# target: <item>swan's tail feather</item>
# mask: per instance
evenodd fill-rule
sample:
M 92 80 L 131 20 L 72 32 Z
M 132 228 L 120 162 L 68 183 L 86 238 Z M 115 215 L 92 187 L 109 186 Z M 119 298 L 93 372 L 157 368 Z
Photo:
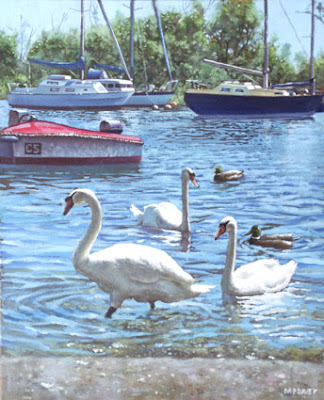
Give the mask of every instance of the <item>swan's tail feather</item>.
M 286 268 L 289 268 L 291 276 L 293 275 L 297 267 L 297 263 L 293 260 L 289 261 L 286 265 Z
M 144 213 L 137 208 L 133 203 L 130 208 L 130 210 L 134 216 L 136 220 L 140 223 L 144 222 L 143 221 L 143 217 Z
M 205 293 L 209 292 L 209 291 L 215 287 L 216 286 L 208 285 L 195 284 L 191 286 L 192 291 L 198 294 Z

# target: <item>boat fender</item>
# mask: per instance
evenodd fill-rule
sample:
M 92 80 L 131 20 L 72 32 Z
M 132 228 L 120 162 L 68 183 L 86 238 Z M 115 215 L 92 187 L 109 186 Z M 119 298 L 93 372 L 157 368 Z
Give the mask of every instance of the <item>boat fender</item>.
M 37 119 L 33 114 L 26 113 L 22 115 L 19 118 L 19 123 L 25 122 L 29 122 L 34 121 Z
M 18 110 L 13 109 L 9 111 L 9 124 L 7 125 L 11 126 L 16 125 L 22 122 L 27 122 L 32 121 L 36 119 L 34 115 L 29 114 L 27 110 L 22 109 Z
M 16 142 L 20 139 L 18 137 L 14 136 L 0 136 L 0 140 L 2 141 L 9 142 Z
M 123 129 L 123 126 L 122 126 L 120 121 L 116 120 L 104 120 L 100 122 L 100 131 L 110 133 L 122 133 Z

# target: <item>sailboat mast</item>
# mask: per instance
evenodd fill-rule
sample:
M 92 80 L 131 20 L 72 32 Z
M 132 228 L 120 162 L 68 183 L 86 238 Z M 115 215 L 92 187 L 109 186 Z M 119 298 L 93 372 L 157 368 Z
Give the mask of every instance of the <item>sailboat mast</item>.
M 84 57 L 84 50 L 85 46 L 84 41 L 84 0 L 81 0 L 81 27 L 80 32 L 81 30 L 80 39 L 80 56 L 83 57 Z M 83 68 L 80 72 L 80 77 L 83 81 L 85 72 Z
M 134 71 L 134 22 L 135 4 L 135 0 L 131 0 L 130 3 L 130 21 L 131 25 L 130 38 L 130 74 L 133 79 Z
M 114 33 L 113 29 L 107 16 L 101 0 L 97 0 L 101 9 L 103 16 L 110 31 L 116 46 L 120 59 L 123 65 L 125 71 L 130 81 L 132 79 L 130 75 L 125 61 L 120 47 L 117 39 Z
M 264 0 L 264 58 L 263 79 L 263 86 L 264 88 L 268 88 L 269 82 L 268 83 L 269 78 L 268 69 L 269 60 L 268 47 L 268 1 Z
M 172 75 L 168 57 L 167 53 L 166 46 L 163 33 L 162 25 L 159 13 L 156 2 L 156 0 L 152 0 L 153 6 L 157 21 L 160 35 L 161 40 L 163 49 L 164 56 L 166 63 L 167 68 L 169 76 L 169 79 L 172 80 Z
M 312 0 L 311 7 L 311 39 L 310 58 L 310 69 L 311 89 L 311 94 L 314 95 L 315 93 L 315 86 L 314 67 L 314 47 L 315 19 L 315 0 Z

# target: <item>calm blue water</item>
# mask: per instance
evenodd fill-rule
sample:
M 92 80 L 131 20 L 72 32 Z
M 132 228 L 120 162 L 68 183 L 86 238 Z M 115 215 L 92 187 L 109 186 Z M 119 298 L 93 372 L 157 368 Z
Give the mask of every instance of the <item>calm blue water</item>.
M 88 168 L 70 170 L 37 168 L 1 169 L 2 337 L 4 354 L 73 355 L 167 355 L 171 356 L 204 355 L 223 357 L 306 359 L 319 360 L 323 342 L 323 263 L 324 225 L 323 216 L 324 114 L 317 114 L 314 118 L 301 121 L 208 122 L 197 118 L 184 107 L 175 111 L 127 110 L 112 112 L 33 112 L 38 117 L 81 127 L 96 129 L 103 118 L 120 119 L 125 126 L 124 133 L 140 136 L 144 140 L 143 161 L 139 167 L 115 168 L 102 171 Z M 92 188 L 102 203 L 104 215 L 103 228 L 93 250 L 98 250 L 119 242 L 142 243 L 165 250 L 200 283 L 216 285 L 211 292 L 196 298 L 172 304 L 156 303 L 156 311 L 150 312 L 149 305 L 127 300 L 110 321 L 104 318 L 110 298 L 94 284 L 75 272 L 71 262 L 72 252 L 90 220 L 89 208 L 77 207 L 63 218 L 64 198 L 76 187 Z M 238 265 L 264 257 L 277 258 L 283 263 L 293 259 L 299 263 L 289 288 L 280 293 L 242 299 L 236 304 L 223 304 L 220 285 L 227 243 L 226 234 L 215 243 L 214 237 L 220 218 L 232 214 L 238 221 Z M 176 232 L 156 231 L 138 226 L 128 209 L 132 201 L 140 208 L 147 204 L 167 199 L 181 206 L 180 173 L 184 166 L 193 167 L 201 188 L 190 187 L 192 235 L 189 241 Z M 292 232 L 301 238 L 291 250 L 283 251 L 253 247 L 246 243 L 244 234 L 256 223 L 272 232 Z M 245 178 L 239 182 L 219 185 L 213 184 L 212 168 L 221 163 L 225 169 L 245 169 Z M 0 101 L 0 127 L 7 126 L 8 110 L 6 101 Z

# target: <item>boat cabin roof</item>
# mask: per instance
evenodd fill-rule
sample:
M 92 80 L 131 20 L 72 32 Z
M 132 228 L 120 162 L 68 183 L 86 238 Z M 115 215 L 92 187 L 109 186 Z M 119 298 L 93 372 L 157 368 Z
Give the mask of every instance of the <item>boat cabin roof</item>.
M 216 87 L 212 89 L 200 90 L 202 89 L 196 89 L 204 93 L 227 95 L 260 96 L 289 96 L 289 91 L 278 89 L 280 90 L 269 89 L 263 88 L 259 85 L 255 84 L 251 82 L 229 81 L 224 81 Z M 196 91 L 195 89 L 191 89 L 192 90 Z

